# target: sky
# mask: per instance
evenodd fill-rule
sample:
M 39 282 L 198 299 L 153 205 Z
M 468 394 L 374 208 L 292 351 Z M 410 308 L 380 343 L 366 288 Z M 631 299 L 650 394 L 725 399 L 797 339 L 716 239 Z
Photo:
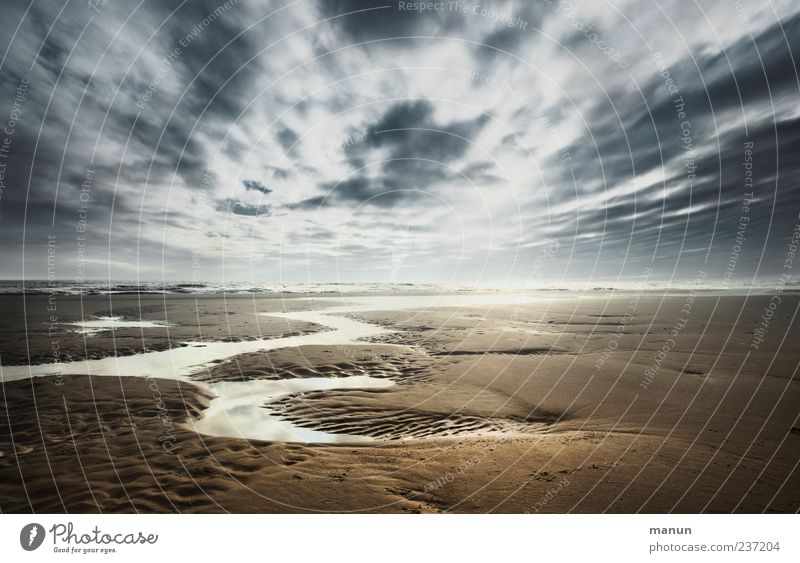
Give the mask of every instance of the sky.
M 690 281 L 702 275 L 727 283 L 770 282 L 791 271 L 786 262 L 800 213 L 800 77 L 800 7 L 795 1 L 723 0 L 696 3 L 683 0 L 483 2 L 297 1 L 140 1 L 6 2 L 0 28 L 0 277 L 10 279 L 433 283 L 508 287 L 640 280 Z

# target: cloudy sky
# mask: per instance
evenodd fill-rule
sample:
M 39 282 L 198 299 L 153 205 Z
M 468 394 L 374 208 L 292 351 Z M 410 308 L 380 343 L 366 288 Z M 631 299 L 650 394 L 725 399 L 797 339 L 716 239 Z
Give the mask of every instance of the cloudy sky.
M 413 3 L 374 1 L 93 1 L 5 3 L 1 22 L 0 143 L 0 277 L 11 278 L 158 280 L 447 282 L 464 285 L 545 284 L 573 280 L 636 280 L 649 267 L 660 280 L 692 280 L 701 269 L 713 279 L 771 280 L 783 272 L 787 246 L 800 214 L 800 13 L 796 1 L 724 0 L 696 3 L 676 0 L 435 3 L 422 12 Z

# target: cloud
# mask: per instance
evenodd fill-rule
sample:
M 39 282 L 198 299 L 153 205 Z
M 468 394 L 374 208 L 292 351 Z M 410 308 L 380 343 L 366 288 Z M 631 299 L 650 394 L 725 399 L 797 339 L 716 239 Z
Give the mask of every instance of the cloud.
M 297 142 L 299 138 L 296 132 L 291 129 L 287 127 L 283 127 L 275 134 L 281 146 L 287 151 L 291 150 Z
M 469 149 L 469 144 L 488 121 L 488 116 L 481 115 L 473 119 L 447 123 L 436 123 L 433 118 L 434 110 L 432 103 L 424 100 L 409 102 L 402 102 L 395 105 L 384 114 L 379 121 L 367 128 L 367 147 L 371 149 L 389 147 L 392 158 L 409 158 L 414 157 L 431 159 L 442 162 L 450 161 L 463 155 Z M 363 153 L 361 145 L 355 145 L 352 153 Z
M 470 144 L 487 122 L 487 116 L 482 115 L 472 119 L 439 124 L 434 116 L 434 106 L 426 100 L 396 102 L 373 123 L 367 126 L 363 143 L 347 144 L 345 149 L 352 172 L 347 178 L 331 182 L 320 182 L 317 187 L 324 195 L 312 197 L 290 205 L 294 210 L 339 205 L 348 206 L 364 204 L 381 207 L 393 207 L 404 201 L 425 198 L 425 191 L 431 191 L 436 183 L 458 176 L 458 172 L 449 169 L 448 164 L 464 155 L 470 149 Z

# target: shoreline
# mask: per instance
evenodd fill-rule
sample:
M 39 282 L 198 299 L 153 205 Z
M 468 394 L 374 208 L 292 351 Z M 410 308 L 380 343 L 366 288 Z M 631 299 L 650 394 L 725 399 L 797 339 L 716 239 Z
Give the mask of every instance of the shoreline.
M 370 342 L 358 340 L 342 345 L 339 340 L 239 354 L 186 378 L 63 375 L 61 385 L 46 377 L 4 383 L 0 433 L 0 508 L 7 512 L 115 511 L 248 512 L 697 512 L 792 512 L 800 508 L 800 428 L 795 418 L 800 409 L 796 352 L 789 346 L 800 327 L 792 314 L 800 300 L 787 295 L 760 350 L 745 354 L 757 319 L 770 298 L 697 297 L 679 335 L 670 335 L 687 299 L 641 296 L 628 322 L 620 324 L 632 299 L 618 295 L 599 299 L 564 299 L 500 305 L 372 310 L 336 314 L 338 321 L 382 327 Z M 326 444 L 213 437 L 189 429 L 215 401 L 208 385 L 254 385 L 287 391 L 270 404 L 272 414 L 311 434 L 369 437 L 369 441 Z M 261 315 L 284 312 L 285 300 L 259 300 L 255 310 L 249 300 L 208 299 L 199 310 L 190 299 L 145 301 L 146 320 L 200 318 L 201 332 L 244 334 L 256 318 L 278 338 L 278 329 L 300 320 Z M 170 337 L 160 328 L 121 328 L 109 334 L 63 336 L 105 350 L 134 337 L 148 346 Z M 639 387 L 668 338 L 675 340 L 645 389 Z M 291 302 L 289 316 L 324 315 L 303 299 Z M 361 375 L 388 383 L 383 387 L 335 387 Z M 4 347 L 18 334 L 22 318 L 5 318 Z M 319 380 L 331 382 L 326 389 L 284 388 L 288 381 L 302 385 Z M 129 298 L 116 296 L 113 308 L 135 310 Z M 544 505 L 538 501 L 563 480 L 568 482 Z M 311 332 L 299 338 L 309 342 L 332 332 Z M 257 394 L 244 401 L 260 412 Z M 73 302 L 62 310 L 80 311 Z

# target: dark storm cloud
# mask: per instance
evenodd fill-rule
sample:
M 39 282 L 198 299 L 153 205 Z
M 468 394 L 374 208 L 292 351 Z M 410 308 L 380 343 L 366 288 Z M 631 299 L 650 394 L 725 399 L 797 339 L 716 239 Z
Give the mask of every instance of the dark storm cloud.
M 367 136 L 371 146 L 379 146 L 386 138 L 390 141 L 397 135 L 406 135 L 409 128 L 416 128 L 431 125 L 434 111 L 433 105 L 424 99 L 419 101 L 400 102 L 387 111 L 379 121 L 368 128 Z M 389 136 L 380 136 L 388 132 Z
M 512 50 L 525 42 L 552 8 L 546 2 L 513 2 L 489 0 L 480 3 L 458 2 L 448 2 L 424 3 L 425 9 L 416 8 L 421 3 L 405 2 L 397 0 L 318 0 L 320 18 L 334 18 L 329 24 L 348 42 L 360 42 L 379 41 L 378 47 L 401 48 L 413 48 L 419 44 L 411 40 L 405 42 L 389 41 L 381 44 L 381 40 L 397 38 L 430 37 L 462 37 L 472 42 L 485 44 L 497 49 Z M 475 47 L 482 57 L 493 58 L 496 49 L 483 49 Z
M 181 50 L 172 63 L 159 62 L 155 68 L 141 60 L 137 63 L 145 80 L 166 68 L 170 79 L 178 81 L 173 93 L 159 85 L 153 99 L 141 113 L 134 134 L 144 147 L 157 145 L 158 149 L 152 153 L 152 159 L 190 184 L 195 184 L 209 157 L 199 138 L 198 131 L 219 126 L 224 130 L 234 119 L 239 119 L 252 99 L 252 85 L 262 74 L 264 70 L 257 55 L 264 47 L 263 34 L 269 32 L 264 22 L 259 23 L 248 18 L 243 4 L 234 3 L 232 7 L 221 11 L 221 4 L 213 0 L 203 2 L 190 2 L 182 5 L 176 14 L 169 16 L 174 6 L 156 6 L 151 16 L 153 22 L 165 23 L 154 39 L 163 57 L 168 57 L 175 48 Z M 136 90 L 147 92 L 148 83 L 137 83 Z M 233 144 L 229 149 L 233 158 L 239 157 Z M 157 177 L 152 180 L 157 182 L 162 179 Z
M 663 77 L 656 73 L 642 87 L 644 98 L 636 91 L 610 93 L 610 100 L 600 96 L 586 111 L 588 128 L 594 138 L 579 140 L 566 148 L 574 156 L 569 166 L 578 184 L 578 195 L 585 199 L 648 173 L 664 170 L 665 180 L 608 201 L 594 209 L 582 206 L 577 233 L 601 232 L 609 252 L 635 240 L 638 247 L 660 248 L 676 259 L 680 247 L 718 250 L 724 256 L 738 227 L 744 193 L 744 142 L 753 142 L 756 204 L 749 209 L 748 250 L 758 256 L 767 241 L 767 228 L 772 220 L 772 236 L 788 232 L 800 208 L 800 192 L 796 188 L 800 166 L 797 155 L 800 126 L 796 118 L 781 118 L 771 112 L 784 104 L 787 96 L 796 99 L 798 86 L 791 59 L 800 53 L 800 16 L 782 22 L 789 44 L 777 25 L 754 37 L 738 40 L 723 53 L 678 60 L 667 69 L 680 92 L 669 94 Z M 575 196 L 567 191 L 553 192 L 551 204 L 569 201 Z M 730 128 L 727 123 L 747 118 L 748 134 L 743 127 Z M 582 245 L 596 244 L 600 237 L 587 237 Z M 565 169 L 555 156 L 550 164 Z M 776 105 L 770 107 L 770 92 Z
M 74 242 L 79 208 L 87 207 L 92 227 L 86 246 L 106 247 L 108 236 L 101 227 L 114 223 L 114 237 L 126 238 L 128 227 L 137 233 L 141 205 L 162 193 L 159 186 L 185 182 L 197 186 L 209 157 L 199 132 L 209 125 L 226 124 L 240 113 L 249 100 L 246 94 L 259 71 L 258 64 L 243 65 L 263 46 L 251 34 L 236 38 L 249 24 L 235 4 L 223 13 L 217 1 L 186 3 L 170 16 L 178 2 L 146 4 L 130 15 L 137 5 L 110 4 L 98 12 L 79 2 L 61 12 L 58 4 L 39 3 L 33 6 L 17 32 L 0 74 L 4 101 L 12 98 L 21 78 L 29 79 L 30 87 L 14 132 L 4 181 L 15 189 L 5 189 L 0 204 L 0 236 L 14 243 L 5 247 L 6 255 L 25 244 L 30 251 L 42 243 L 45 227 L 55 239 Z M 10 37 L 25 8 L 19 3 L 4 8 L 3 38 Z M 81 199 L 81 187 L 88 166 L 95 170 L 90 187 Z M 260 214 L 264 211 L 233 203 L 232 212 L 239 214 Z M 28 225 L 41 225 L 42 231 L 29 230 L 25 240 L 21 239 L 23 219 Z M 175 49 L 180 49 L 180 55 L 165 59 Z M 149 99 L 141 102 L 149 88 Z
M 337 205 L 367 204 L 382 207 L 392 207 L 405 200 L 420 199 L 438 183 L 456 177 L 458 173 L 449 169 L 448 164 L 458 159 L 470 148 L 470 144 L 488 122 L 488 116 L 482 115 L 472 119 L 442 123 L 436 122 L 434 105 L 425 100 L 396 102 L 376 121 L 366 128 L 365 141 L 346 147 L 347 157 L 355 175 L 342 181 L 321 183 L 317 187 L 326 194 L 320 198 L 315 197 L 293 204 L 293 208 L 302 208 Z M 369 170 L 376 167 L 381 171 L 377 176 L 367 174 L 362 168 Z
M 483 35 L 480 41 L 481 45 L 474 48 L 478 59 L 484 64 L 506 58 L 505 52 L 521 56 L 519 49 L 524 45 L 534 40 L 537 36 L 537 32 L 548 13 L 554 9 L 547 2 L 527 2 L 518 4 L 496 3 L 490 4 L 498 15 L 490 30 Z
M 767 29 L 753 38 L 744 37 L 724 51 L 708 56 L 697 56 L 694 61 L 687 58 L 670 69 L 673 76 L 689 106 L 699 113 L 721 112 L 728 109 L 746 110 L 749 103 L 766 102 L 789 91 L 796 95 L 798 86 L 794 60 L 800 46 L 800 16 L 796 15 Z M 656 121 L 668 120 L 675 114 L 666 98 L 650 107 Z M 661 87 L 657 80 L 646 89 L 652 94 Z M 646 116 L 642 115 L 640 119 L 645 120 Z
M 240 114 L 250 99 L 246 94 L 254 79 L 263 70 L 257 61 L 250 61 L 265 46 L 261 40 L 266 30 L 264 25 L 248 19 L 244 12 L 245 6 L 237 4 L 227 10 L 219 11 L 222 4 L 214 0 L 207 0 L 203 2 L 188 2 L 181 7 L 176 17 L 170 18 L 160 36 L 164 45 L 184 47 L 176 63 L 186 82 L 187 109 L 200 110 L 207 107 L 210 117 L 234 119 Z M 164 5 L 153 16 L 159 23 L 173 10 L 174 6 Z M 203 22 L 209 22 L 206 27 Z
M 494 162 L 484 161 L 468 165 L 459 172 L 471 182 L 483 185 L 505 181 L 501 176 Z
M 423 100 L 411 102 L 401 102 L 392 107 L 379 121 L 368 128 L 366 145 L 368 149 L 387 147 L 391 149 L 389 158 L 417 158 L 434 160 L 440 162 L 449 162 L 463 155 L 468 149 L 472 140 L 477 136 L 488 121 L 488 116 L 484 114 L 472 119 L 439 124 L 433 119 L 434 107 L 430 102 Z M 354 147 L 352 152 L 364 154 L 361 145 Z
M 295 145 L 298 141 L 299 137 L 295 131 L 288 127 L 282 127 L 276 134 L 277 139 L 285 151 L 290 151 Z
M 308 198 L 295 203 L 291 203 L 286 206 L 289 209 L 302 209 L 300 210 L 316 209 L 325 206 L 327 200 L 326 196 L 313 196 L 315 197 Z
M 349 207 L 364 204 L 380 207 L 391 207 L 406 199 L 413 197 L 414 193 L 408 189 L 385 184 L 383 180 L 377 180 L 364 176 L 355 176 L 340 182 L 322 184 L 318 187 L 324 191 L 325 195 L 316 196 L 288 206 L 293 209 L 311 209 L 342 205 Z
M 289 177 L 289 173 L 286 169 L 278 167 L 272 166 L 265 166 L 266 170 L 276 179 L 285 179 Z
M 477 48 L 479 54 L 484 57 L 491 59 L 497 56 L 503 56 L 498 51 L 502 51 L 513 52 L 518 45 L 523 41 L 524 36 L 518 29 L 505 27 L 487 34 L 481 41 L 482 45 Z
M 320 0 L 318 4 L 321 19 L 341 16 L 331 21 L 334 28 L 341 32 L 345 38 L 353 42 L 360 42 L 397 37 L 405 37 L 424 34 L 426 29 L 430 31 L 436 29 L 439 21 L 444 19 L 441 13 L 399 9 L 400 4 L 411 4 L 395 0 Z
M 447 123 L 438 123 L 433 119 L 434 109 L 432 104 L 425 100 L 402 102 L 395 105 L 376 123 L 368 127 L 366 147 L 372 149 L 387 147 L 391 148 L 391 158 L 424 158 L 442 162 L 449 162 L 463 155 L 469 147 L 469 142 L 477 136 L 488 121 L 488 116 L 484 114 L 474 119 Z M 356 145 L 349 152 L 363 157 L 364 151 L 362 145 Z
M 242 183 L 246 190 L 256 191 L 266 195 L 274 191 L 263 184 L 263 183 L 256 180 L 244 180 Z

